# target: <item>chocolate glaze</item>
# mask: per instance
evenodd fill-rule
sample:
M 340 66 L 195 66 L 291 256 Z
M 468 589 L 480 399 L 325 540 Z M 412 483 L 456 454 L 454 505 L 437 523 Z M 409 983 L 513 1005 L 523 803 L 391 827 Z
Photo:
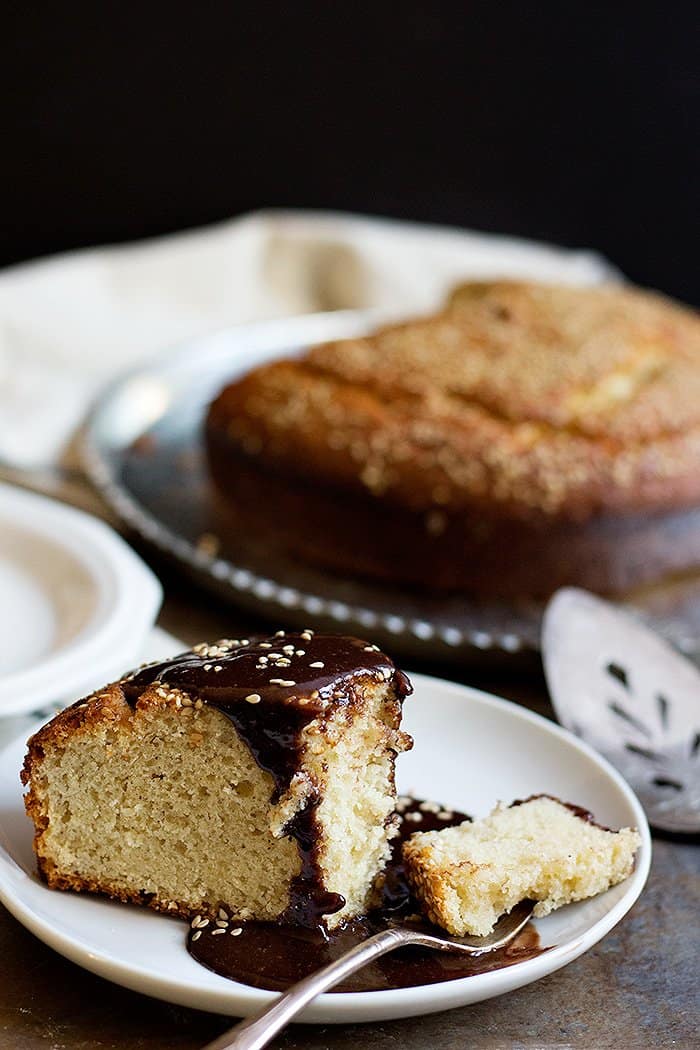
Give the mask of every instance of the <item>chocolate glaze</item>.
M 233 707 L 250 695 L 258 693 L 267 705 L 274 704 L 303 709 L 305 723 L 325 711 L 331 698 L 334 704 L 351 704 L 354 696 L 353 685 L 360 678 L 369 676 L 377 680 L 393 678 L 397 693 L 401 699 L 413 692 L 408 678 L 397 669 L 390 658 L 368 642 L 350 636 L 318 635 L 309 632 L 278 632 L 272 636 L 247 639 L 224 639 L 207 647 L 198 647 L 166 661 L 148 665 L 125 679 L 122 683 L 131 698 L 136 697 L 148 686 L 156 682 L 179 688 L 223 710 Z M 275 666 L 274 656 L 291 661 L 288 666 Z M 293 646 L 294 653 L 284 653 L 284 646 Z M 261 657 L 268 661 L 266 668 L 260 665 Z
M 125 677 L 121 683 L 127 701 L 133 705 L 148 687 L 157 684 L 184 691 L 193 699 L 217 708 L 231 721 L 261 768 L 272 775 L 274 786 L 271 802 L 278 803 L 302 764 L 302 730 L 312 721 L 331 714 L 339 705 L 350 707 L 358 701 L 364 680 L 391 681 L 398 704 L 413 690 L 407 677 L 374 645 L 353 637 L 317 634 L 306 632 L 278 632 L 272 636 L 247 639 L 225 639 L 211 645 L 203 645 L 163 662 L 153 663 Z M 301 871 L 291 885 L 289 906 L 281 921 L 311 927 L 318 926 L 323 916 L 340 910 L 346 902 L 341 895 L 324 889 L 316 848 L 319 836 L 314 813 L 320 799 L 312 795 L 305 807 L 296 813 L 284 832 L 296 841 L 301 860 Z
M 418 906 L 409 889 L 401 858 L 402 843 L 416 831 L 439 830 L 469 819 L 464 813 L 452 812 L 447 817 L 423 810 L 418 800 L 402 807 L 399 837 L 394 840 L 391 860 L 385 870 L 379 906 L 365 918 L 355 920 L 328 934 L 321 930 L 267 923 L 232 923 L 231 929 L 242 927 L 243 933 L 234 937 L 229 934 L 212 936 L 208 927 L 194 942 L 192 929 L 188 938 L 188 951 L 198 962 L 221 975 L 255 987 L 279 991 L 320 968 L 391 923 L 417 914 Z M 506 947 L 476 958 L 415 948 L 400 949 L 373 962 L 335 987 L 332 991 L 355 992 L 415 986 L 456 979 L 511 965 L 542 953 L 536 929 L 530 924 Z M 425 930 L 441 933 L 425 921 Z M 419 814 L 420 820 L 411 819 L 413 814 Z

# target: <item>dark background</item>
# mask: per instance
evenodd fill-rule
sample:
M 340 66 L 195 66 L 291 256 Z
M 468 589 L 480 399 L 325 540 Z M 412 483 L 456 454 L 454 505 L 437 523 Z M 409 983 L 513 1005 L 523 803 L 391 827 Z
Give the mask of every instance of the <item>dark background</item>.
M 0 198 L 3 210 L 0 264 L 77 246 L 140 237 L 216 220 L 262 206 L 318 206 L 457 224 L 601 249 L 633 279 L 698 303 L 696 253 L 699 99 L 697 5 L 681 3 L 447 3 L 284 3 L 119 4 L 25 3 L 2 7 Z

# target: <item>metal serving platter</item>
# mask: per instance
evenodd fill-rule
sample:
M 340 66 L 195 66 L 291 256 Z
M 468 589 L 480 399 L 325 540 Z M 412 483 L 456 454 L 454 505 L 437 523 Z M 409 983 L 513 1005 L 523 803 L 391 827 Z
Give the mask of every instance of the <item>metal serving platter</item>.
M 314 343 L 363 334 L 377 324 L 377 313 L 338 312 L 238 326 L 191 342 L 114 382 L 96 405 L 86 425 L 84 448 L 85 468 L 110 505 L 127 525 L 178 563 L 204 585 L 239 605 L 278 623 L 319 626 L 369 636 L 390 646 L 392 651 L 418 659 L 468 663 L 480 656 L 538 652 L 543 605 L 529 601 L 510 604 L 477 602 L 466 596 L 432 596 L 324 573 L 260 547 L 254 536 L 242 535 L 219 541 L 202 445 L 202 424 L 207 405 L 226 382 L 265 361 L 298 353 Z M 629 604 L 684 652 L 695 652 L 700 638 L 700 576 L 696 575 L 629 596 Z

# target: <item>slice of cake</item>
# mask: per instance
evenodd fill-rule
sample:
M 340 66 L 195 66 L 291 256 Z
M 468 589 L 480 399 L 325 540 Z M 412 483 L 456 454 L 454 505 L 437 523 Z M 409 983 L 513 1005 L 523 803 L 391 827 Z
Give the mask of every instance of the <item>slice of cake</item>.
M 616 832 L 598 826 L 587 811 L 546 796 L 536 796 L 507 808 L 500 805 L 486 818 L 438 831 L 413 834 L 402 850 L 409 882 L 430 920 L 455 935 L 471 934 L 481 936 L 490 933 L 499 917 L 525 898 L 538 901 L 534 915 L 543 916 L 565 904 L 591 897 L 624 880 L 633 870 L 635 853 L 642 841 L 637 831 L 628 827 Z
M 409 681 L 377 647 L 352 637 L 324 636 L 308 631 L 203 644 L 167 662 L 148 665 L 60 713 L 30 740 L 21 780 L 29 786 L 25 806 L 35 826 L 34 846 L 41 875 L 51 888 L 96 892 L 186 917 L 215 916 L 221 907 L 233 917 L 333 926 L 366 910 L 373 883 L 388 857 L 395 805 L 394 765 L 396 754 L 413 746 L 410 737 L 400 731 L 402 699 L 412 691 Z

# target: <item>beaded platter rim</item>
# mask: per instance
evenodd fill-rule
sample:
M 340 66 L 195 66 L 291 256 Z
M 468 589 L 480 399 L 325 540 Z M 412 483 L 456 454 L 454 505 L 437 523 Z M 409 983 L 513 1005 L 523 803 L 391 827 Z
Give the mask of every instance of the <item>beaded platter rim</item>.
M 200 410 L 218 391 L 223 382 L 261 363 L 334 339 L 365 334 L 380 321 L 394 320 L 398 315 L 384 311 L 341 311 L 239 325 L 191 340 L 116 378 L 97 400 L 82 430 L 81 455 L 87 474 L 115 514 L 140 537 L 169 557 L 209 589 L 265 618 L 298 625 L 312 617 L 327 628 L 368 632 L 398 652 L 420 659 L 467 663 L 488 655 L 534 659 L 540 650 L 540 628 L 546 602 L 484 604 L 465 597 L 428 598 L 362 582 L 339 579 L 340 595 L 335 580 L 287 564 L 283 580 L 243 560 L 206 549 L 166 522 L 142 501 L 120 475 L 131 444 L 176 407 L 176 391 L 186 392 Z M 691 598 L 677 608 L 663 593 L 644 594 L 629 603 L 644 619 L 685 653 L 697 655 L 700 630 L 700 577 L 690 582 Z M 193 425 L 190 434 L 193 446 L 199 441 Z

